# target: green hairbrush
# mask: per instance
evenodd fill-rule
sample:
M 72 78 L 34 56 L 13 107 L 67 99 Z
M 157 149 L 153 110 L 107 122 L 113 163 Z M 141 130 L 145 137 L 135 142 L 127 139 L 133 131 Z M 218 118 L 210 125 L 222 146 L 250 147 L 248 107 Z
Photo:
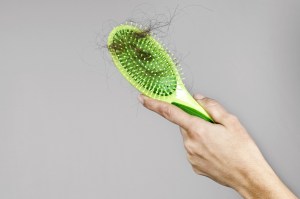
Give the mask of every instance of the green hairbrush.
M 137 89 L 143 94 L 152 98 L 170 103 L 178 107 L 191 115 L 199 117 L 207 121 L 214 123 L 213 119 L 209 115 L 195 100 L 186 89 L 180 77 L 177 67 L 176 59 L 171 56 L 161 43 L 156 40 L 153 34 L 148 30 L 131 23 L 120 25 L 114 28 L 109 35 L 108 40 L 108 49 L 112 57 L 113 62 L 124 77 Z

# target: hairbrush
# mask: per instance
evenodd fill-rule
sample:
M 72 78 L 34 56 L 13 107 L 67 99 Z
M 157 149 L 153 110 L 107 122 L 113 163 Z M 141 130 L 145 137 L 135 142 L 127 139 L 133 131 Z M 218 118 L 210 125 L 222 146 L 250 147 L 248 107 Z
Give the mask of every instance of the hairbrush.
M 209 115 L 195 100 L 190 94 L 185 87 L 178 71 L 178 63 L 171 53 L 160 43 L 154 34 L 148 29 L 131 22 L 130 23 L 122 24 L 113 28 L 108 37 L 108 49 L 114 63 L 123 76 L 138 90 L 145 95 L 152 98 L 170 103 L 178 107 L 191 115 L 196 116 L 212 123 L 215 123 Z

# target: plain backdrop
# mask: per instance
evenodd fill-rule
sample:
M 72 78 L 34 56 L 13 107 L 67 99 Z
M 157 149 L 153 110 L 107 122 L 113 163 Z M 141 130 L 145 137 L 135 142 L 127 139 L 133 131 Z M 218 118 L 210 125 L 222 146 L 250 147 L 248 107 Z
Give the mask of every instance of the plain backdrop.
M 177 8 L 177 14 L 170 27 L 168 34 L 162 40 L 181 61 L 187 88 L 193 93 L 198 92 L 220 101 L 229 111 L 238 116 L 258 145 L 268 161 L 280 177 L 296 194 L 300 195 L 300 136 L 299 132 L 300 106 L 300 0 L 187 0 L 177 1 L 153 0 L 149 1 L 131 0 L 76 0 L 26 1 L 0 0 L 0 199 L 119 199 L 154 199 L 241 198 L 233 190 L 222 186 L 207 178 L 194 174 L 187 160 L 178 127 L 142 107 L 137 101 L 138 92 L 127 83 L 112 64 L 101 46 L 112 27 L 132 17 L 139 19 L 156 16 L 167 16 Z

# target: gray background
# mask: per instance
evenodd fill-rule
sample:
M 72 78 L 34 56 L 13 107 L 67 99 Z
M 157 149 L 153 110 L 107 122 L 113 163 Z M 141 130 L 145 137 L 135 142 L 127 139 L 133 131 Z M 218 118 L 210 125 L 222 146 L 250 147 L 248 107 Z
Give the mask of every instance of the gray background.
M 0 174 L 0 199 L 72 199 L 81 198 L 90 199 L 97 198 L 110 199 L 123 198 L 130 199 L 177 198 L 241 198 L 235 192 L 208 179 L 194 174 L 186 159 L 178 127 L 142 107 L 136 100 L 137 92 L 130 86 L 97 47 L 97 43 L 112 26 L 122 22 L 127 18 L 139 16 L 140 9 L 153 14 L 171 12 L 178 5 L 179 12 L 171 27 L 170 32 L 165 41 L 173 52 L 180 58 L 187 86 L 192 93 L 198 92 L 218 100 L 233 113 L 237 115 L 249 131 L 274 169 L 283 180 L 296 194 L 300 194 L 299 158 L 300 144 L 299 124 L 300 112 L 299 104 L 300 100 L 300 68 L 300 0 L 201 0 L 170 1 L 154 0 L 150 2 L 133 0 L 124 1 L 93 1 L 89 0 L 73 1 L 26 1 L 0 0 Z

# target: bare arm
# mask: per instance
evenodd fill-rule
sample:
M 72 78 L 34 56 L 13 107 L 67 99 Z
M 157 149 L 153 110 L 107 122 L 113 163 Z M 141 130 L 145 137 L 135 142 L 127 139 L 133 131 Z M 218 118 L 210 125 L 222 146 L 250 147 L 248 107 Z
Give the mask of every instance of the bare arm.
M 138 98 L 145 107 L 161 115 L 170 121 L 180 126 L 180 130 L 182 134 L 185 148 L 187 152 L 188 159 L 191 164 L 193 169 L 197 174 L 206 176 L 223 185 L 233 188 L 242 196 L 248 199 L 252 198 L 285 199 L 293 199 L 297 198 L 281 181 L 264 158 L 257 146 L 245 129 L 241 124 L 236 116 L 228 113 L 219 103 L 212 99 L 207 98 L 200 95 L 194 97 L 208 112 L 217 124 L 213 124 L 196 117 L 189 115 L 177 107 L 167 103 L 149 98 L 142 95 Z

